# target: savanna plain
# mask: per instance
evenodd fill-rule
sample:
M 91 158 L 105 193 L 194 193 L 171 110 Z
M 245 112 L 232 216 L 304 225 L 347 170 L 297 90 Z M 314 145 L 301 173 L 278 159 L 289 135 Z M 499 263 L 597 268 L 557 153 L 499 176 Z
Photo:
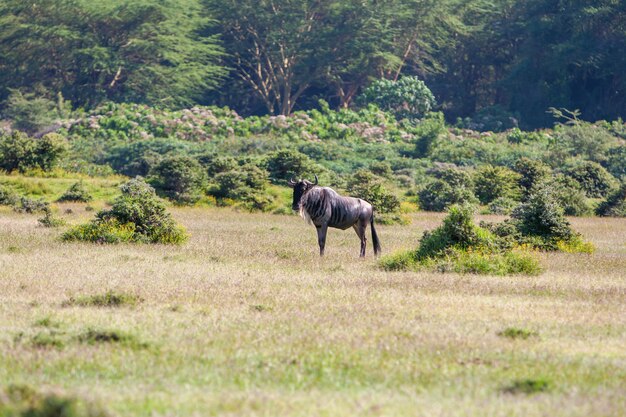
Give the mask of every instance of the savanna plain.
M 114 415 L 135 416 L 213 415 L 520 416 L 626 416 L 626 220 L 607 218 L 571 218 L 572 226 L 597 247 L 595 254 L 537 253 L 544 272 L 536 276 L 484 276 L 426 272 L 382 272 L 368 246 L 367 259 L 358 259 L 359 242 L 353 231 L 330 230 L 325 259 L 318 258 L 315 230 L 296 216 L 257 214 L 214 208 L 173 208 L 172 213 L 191 233 L 190 241 L 181 247 L 154 245 L 101 245 L 60 242 L 60 230 L 39 227 L 36 216 L 0 210 L 0 382 L 61 390 L 99 403 Z M 409 226 L 377 226 L 384 253 L 415 247 L 423 231 L 439 226 L 443 214 L 415 213 Z M 73 223 L 93 216 L 77 204 L 62 204 L 60 209 L 72 208 L 73 214 L 63 215 Z

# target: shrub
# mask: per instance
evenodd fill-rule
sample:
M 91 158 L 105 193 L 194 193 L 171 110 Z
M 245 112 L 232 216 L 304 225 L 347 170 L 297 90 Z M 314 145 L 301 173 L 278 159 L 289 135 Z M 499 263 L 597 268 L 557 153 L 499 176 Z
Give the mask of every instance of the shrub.
M 43 128 L 50 126 L 66 112 L 67 112 L 69 103 L 66 104 L 60 96 L 57 102 L 49 99 L 42 95 L 37 95 L 33 93 L 24 93 L 18 90 L 12 90 L 4 106 L 4 115 L 13 122 L 13 126 L 17 129 L 34 133 Z
M 615 177 L 622 180 L 622 181 L 626 181 L 626 145 L 622 144 L 622 145 L 611 148 L 608 152 L 606 164 L 607 170 Z
M 211 178 L 220 173 L 229 171 L 234 170 L 239 166 L 235 158 L 228 156 L 224 156 L 212 153 L 204 153 L 206 154 L 197 155 L 196 158 L 200 164 L 204 168 L 208 175 L 210 179 Z
M 21 213 L 26 213 L 30 214 L 39 213 L 45 213 L 49 211 L 49 203 L 48 203 L 42 199 L 36 200 L 32 199 L 22 196 L 17 204 L 13 206 L 14 211 Z
M 90 345 L 103 344 L 118 344 L 135 349 L 140 349 L 147 348 L 148 344 L 144 342 L 140 342 L 137 337 L 132 334 L 116 330 L 98 329 L 89 328 L 89 329 L 77 336 L 79 341 Z
M 311 177 L 315 174 L 319 174 L 319 169 L 316 165 L 308 156 L 301 153 L 296 150 L 282 149 L 268 154 L 264 162 L 265 167 L 269 173 L 271 179 L 285 183 L 290 179 L 294 177 L 302 178 L 305 177 Z
M 443 211 L 450 206 L 456 204 L 477 204 L 478 200 L 471 189 L 463 186 L 451 186 L 448 182 L 441 180 L 435 180 L 427 185 L 425 188 L 418 193 L 419 203 L 421 208 L 428 211 Z
M 541 378 L 539 379 L 526 379 L 516 380 L 512 382 L 508 387 L 503 388 L 503 392 L 514 394 L 531 394 L 548 391 L 550 388 L 550 384 L 548 380 Z
M 151 170 L 151 174 L 149 182 L 159 194 L 168 198 L 179 204 L 192 204 L 198 201 L 205 190 L 207 183 L 207 179 L 206 174 L 199 162 L 195 159 L 185 156 L 172 156 L 164 159 Z
M 536 332 L 521 328 L 509 327 L 502 331 L 497 333 L 500 336 L 512 339 L 527 339 L 531 337 L 536 335 Z
M 579 183 L 575 180 L 573 178 L 558 174 L 551 179 L 548 184 L 553 190 L 553 195 L 559 204 L 563 209 L 565 215 L 574 216 L 585 216 L 593 214 L 593 208 L 590 202 L 586 197 L 585 193 Z
M 623 184 L 620 189 L 616 191 L 612 194 L 603 202 L 597 207 L 596 213 L 601 216 L 626 217 L 626 184 Z
M 60 202 L 64 202 L 68 201 L 73 202 L 88 202 L 93 199 L 92 195 L 86 189 L 83 182 L 80 181 L 73 184 L 57 201 Z
M 384 187 L 383 180 L 366 170 L 359 170 L 349 178 L 346 189 L 348 194 L 354 197 L 361 198 L 369 202 L 373 206 L 377 213 L 383 214 L 392 213 L 397 213 L 400 208 L 400 203 L 397 197 L 390 192 Z
M 486 229 L 475 225 L 473 221 L 473 208 L 467 205 L 451 207 L 447 216 L 440 227 L 431 232 L 425 232 L 420 241 L 420 245 L 417 250 L 398 253 L 385 257 L 381 261 L 381 266 L 388 270 L 401 270 L 425 267 L 443 272 L 469 273 L 502 275 L 513 274 L 536 274 L 541 270 L 536 260 L 526 254 L 511 250 L 506 240 L 500 238 Z
M 23 172 L 33 169 L 39 169 L 47 171 L 54 167 L 60 158 L 67 151 L 67 141 L 60 135 L 53 133 L 48 134 L 39 139 L 29 137 L 23 133 L 16 131 L 10 135 L 0 136 L 0 168 L 9 172 L 17 170 Z
M 374 81 L 370 86 L 366 88 L 358 99 L 361 104 L 376 104 L 380 109 L 393 113 L 398 119 L 405 118 L 411 119 L 420 118 L 432 110 L 436 103 L 435 98 L 424 82 L 413 76 L 405 76 L 396 81 L 382 79 Z
M 519 183 L 520 175 L 513 171 L 504 167 L 487 165 L 479 168 L 474 174 L 474 179 L 475 193 L 482 204 L 488 204 L 499 198 L 506 198 L 515 200 L 520 197 Z
M 164 203 L 156 195 L 154 189 L 140 178 L 136 178 L 127 182 L 120 187 L 122 194 L 116 198 L 111 209 L 100 211 L 92 222 L 72 228 L 62 235 L 62 239 L 68 241 L 78 240 L 101 243 L 140 242 L 153 243 L 176 244 L 184 243 L 188 237 L 184 229 L 176 224 L 166 209 Z
M 0 205 L 11 206 L 13 206 L 17 204 L 19 200 L 19 196 L 11 190 L 5 187 L 0 185 Z
M 527 195 L 534 186 L 548 179 L 551 173 L 550 167 L 539 161 L 523 157 L 521 158 L 515 163 L 514 170 L 520 175 L 519 180 L 519 184 L 525 196 Z
M 259 210 L 263 211 L 269 208 L 271 201 L 264 192 L 268 184 L 268 172 L 254 165 L 249 164 L 239 167 L 238 169 L 218 174 L 213 178 L 214 185 L 210 188 L 209 193 L 219 199 L 238 201 L 250 210 Z
M 38 219 L 38 222 L 44 227 L 52 228 L 59 227 L 65 224 L 64 220 L 57 217 L 53 214 L 51 210 L 48 209 L 45 213 L 44 217 Z
M 63 303 L 63 306 L 101 307 L 109 307 L 134 306 L 143 301 L 142 298 L 135 294 L 115 292 L 110 290 L 104 293 L 88 296 L 72 297 Z
M 59 416 L 68 417 L 108 417 L 110 414 L 97 405 L 57 391 L 39 391 L 26 385 L 10 385 L 5 389 L 0 391 L 0 416 L 12 417 L 17 416 L 40 417 L 55 417 Z
M 489 213 L 499 215 L 507 215 L 511 214 L 512 210 L 519 204 L 519 202 L 510 198 L 506 197 L 500 197 L 495 199 L 490 203 L 488 207 Z
M 583 161 L 565 170 L 565 174 L 577 181 L 581 186 L 587 196 L 597 198 L 605 197 L 618 187 L 617 181 L 606 169 L 596 162 L 588 161 Z

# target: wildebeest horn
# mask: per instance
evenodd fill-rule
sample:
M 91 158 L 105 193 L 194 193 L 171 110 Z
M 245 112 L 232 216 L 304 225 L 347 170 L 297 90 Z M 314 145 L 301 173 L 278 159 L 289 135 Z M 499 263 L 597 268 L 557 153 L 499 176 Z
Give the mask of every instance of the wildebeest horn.
M 317 175 L 314 175 L 315 181 L 316 182 L 312 185 L 317 185 L 318 183 L 318 179 Z
M 288 185 L 290 186 L 294 186 L 297 182 L 293 177 L 288 181 Z

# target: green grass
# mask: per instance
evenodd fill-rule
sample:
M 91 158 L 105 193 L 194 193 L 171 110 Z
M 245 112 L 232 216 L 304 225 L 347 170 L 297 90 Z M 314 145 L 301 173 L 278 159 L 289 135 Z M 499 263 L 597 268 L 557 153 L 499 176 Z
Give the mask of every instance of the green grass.
M 135 294 L 115 292 L 111 290 L 104 293 L 86 296 L 71 297 L 62 304 L 65 306 L 98 307 L 118 307 L 127 306 L 134 307 L 144 299 Z
M 61 230 L 37 227 L 37 216 L 2 210 L 0 220 L 0 389 L 27 384 L 38 392 L 50 389 L 73 398 L 89 397 L 119 416 L 184 415 L 330 415 L 563 416 L 626 415 L 625 320 L 626 222 L 622 219 L 574 218 L 571 225 L 596 247 L 594 254 L 536 253 L 545 271 L 537 276 L 506 275 L 499 277 L 420 270 L 389 273 L 380 269 L 368 241 L 367 258 L 359 259 L 359 241 L 353 231 L 329 230 L 325 258 L 319 259 L 315 229 L 296 217 L 208 208 L 172 208 L 175 219 L 187 228 L 191 236 L 184 246 L 68 244 L 59 240 Z M 436 228 L 445 216 L 432 213 L 410 213 L 412 224 L 377 227 L 385 254 L 413 247 L 424 231 Z M 80 222 L 92 215 L 79 209 L 69 219 Z M 113 301 L 124 295 L 137 296 L 137 304 Z M 68 300 L 85 299 L 84 305 L 63 305 Z

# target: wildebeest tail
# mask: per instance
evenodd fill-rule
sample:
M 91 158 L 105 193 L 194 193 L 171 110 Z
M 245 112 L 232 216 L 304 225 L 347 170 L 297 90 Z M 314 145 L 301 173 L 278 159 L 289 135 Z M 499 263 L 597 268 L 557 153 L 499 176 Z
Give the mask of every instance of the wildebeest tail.
M 374 250 L 375 255 L 379 255 L 381 252 L 381 247 L 379 239 L 377 235 L 375 227 L 374 215 L 373 212 L 370 220 L 372 239 Z

